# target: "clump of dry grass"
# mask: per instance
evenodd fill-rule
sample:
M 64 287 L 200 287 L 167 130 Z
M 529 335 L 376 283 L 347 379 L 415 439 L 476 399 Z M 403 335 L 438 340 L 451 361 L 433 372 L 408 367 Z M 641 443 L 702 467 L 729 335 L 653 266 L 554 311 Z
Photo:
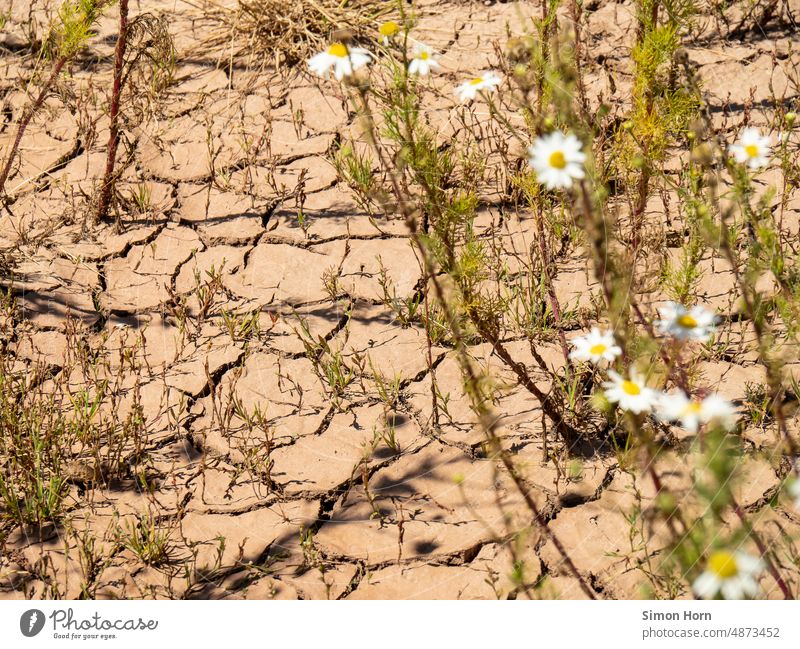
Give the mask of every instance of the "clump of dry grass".
M 282 64 L 292 65 L 304 60 L 312 53 L 325 47 L 333 30 L 348 29 L 356 38 L 375 30 L 376 20 L 388 11 L 386 7 L 371 0 L 295 0 L 291 3 L 284 0 L 239 0 L 236 7 L 219 7 L 215 17 L 223 26 L 212 34 L 208 42 L 212 47 L 230 47 L 233 58 L 242 58 L 257 66 L 273 64 L 276 68 Z

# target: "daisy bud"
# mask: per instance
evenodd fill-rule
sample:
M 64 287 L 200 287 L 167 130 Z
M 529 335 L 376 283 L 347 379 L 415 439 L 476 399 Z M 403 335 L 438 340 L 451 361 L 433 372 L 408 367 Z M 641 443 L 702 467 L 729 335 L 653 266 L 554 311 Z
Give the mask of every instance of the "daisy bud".
M 667 515 L 671 514 L 677 510 L 677 502 L 675 498 L 672 494 L 663 491 L 658 494 L 656 501 L 657 505 L 662 512 Z
M 509 39 L 506 45 L 506 54 L 510 61 L 515 62 L 523 62 L 527 60 L 529 53 L 522 39 L 514 37 L 514 38 Z
M 599 412 L 610 413 L 613 407 L 613 405 L 610 400 L 606 397 L 605 393 L 601 391 L 596 391 L 591 396 L 590 401 L 593 408 Z
M 527 92 L 533 88 L 535 84 L 535 78 L 530 69 L 524 64 L 519 63 L 513 68 L 514 75 L 514 79 L 522 91 Z
M 338 29 L 333 31 L 331 35 L 331 41 L 336 42 L 342 43 L 346 45 L 353 41 L 354 35 L 351 29 Z
M 706 143 L 702 143 L 692 149 L 691 157 L 694 162 L 703 166 L 710 166 L 713 162 L 713 150 L 710 144 Z

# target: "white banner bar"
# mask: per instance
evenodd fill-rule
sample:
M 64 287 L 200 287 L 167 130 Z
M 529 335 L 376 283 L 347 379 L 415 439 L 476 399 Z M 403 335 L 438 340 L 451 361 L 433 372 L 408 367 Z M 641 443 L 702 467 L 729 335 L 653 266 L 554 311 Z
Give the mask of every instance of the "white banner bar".
M 262 647 L 374 647 L 385 649 L 540 647 L 597 647 L 599 642 L 614 648 L 695 646 L 700 647 L 800 647 L 800 605 L 794 602 L 606 601 L 601 602 L 527 601 L 351 601 L 332 602 L 248 601 L 58 601 L 0 601 L 0 635 L 3 647 L 105 646 L 117 649 L 152 647 L 241 647 L 243 642 Z

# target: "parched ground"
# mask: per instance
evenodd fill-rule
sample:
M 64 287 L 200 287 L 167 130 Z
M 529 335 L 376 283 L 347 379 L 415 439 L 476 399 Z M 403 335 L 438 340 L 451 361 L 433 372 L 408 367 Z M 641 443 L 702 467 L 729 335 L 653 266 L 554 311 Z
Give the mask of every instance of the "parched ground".
M 19 371 L 38 367 L 42 391 L 96 394 L 99 380 L 110 386 L 95 416 L 129 431 L 122 471 L 77 447 L 66 471 L 70 486 L 65 523 L 42 530 L 7 526 L 0 566 L 1 597 L 61 597 L 404 598 L 584 597 L 549 540 L 540 534 L 508 476 L 485 453 L 451 348 L 434 343 L 431 353 L 440 393 L 450 399 L 437 427 L 431 422 L 431 381 L 425 333 L 418 325 L 403 326 L 385 300 L 383 276 L 398 300 L 414 295 L 422 273 L 402 219 L 394 215 L 368 215 L 338 177 L 330 153 L 357 128 L 338 84 L 310 77 L 303 69 L 257 71 L 203 45 L 210 23 L 198 3 L 170 0 L 131 7 L 167 15 L 178 53 L 175 77 L 143 121 L 127 134 L 133 155 L 119 182 L 121 226 L 92 224 L 88 206 L 102 177 L 109 124 L 105 113 L 116 25 L 112 10 L 100 21 L 98 34 L 22 140 L 20 167 L 8 184 L 17 199 L 0 216 L 4 279 L 18 305 L 3 326 L 5 352 Z M 522 464 L 532 495 L 598 596 L 627 599 L 645 594 L 641 558 L 658 554 L 658 535 L 644 548 L 627 517 L 652 503 L 653 487 L 606 452 L 568 458 L 543 437 L 541 408 L 484 344 L 472 347 L 474 358 L 495 370 L 504 443 Z M 799 31 L 778 19 L 732 34 L 705 17 L 706 29 L 685 51 L 701 79 L 716 126 L 731 134 L 744 118 L 765 127 L 777 97 L 797 107 Z M 415 36 L 443 53 L 428 116 L 444 137 L 458 137 L 465 124 L 449 88 L 497 63 L 495 44 L 521 29 L 520 15 L 540 12 L 538 3 L 444 2 L 422 2 Z M 586 6 L 587 78 L 589 98 L 624 108 L 630 89 L 629 49 L 635 27 L 632 3 L 601 0 Z M 800 533 L 800 516 L 786 507 L 764 508 L 778 487 L 783 470 L 758 450 L 774 441 L 774 431 L 751 427 L 745 433 L 751 453 L 743 458 L 739 498 L 767 540 Z M 740 322 L 728 322 L 722 332 L 730 352 L 697 365 L 708 385 L 741 405 L 747 382 L 764 382 L 763 368 L 754 362 L 751 331 Z M 534 229 L 529 215 L 504 209 L 489 190 L 477 225 L 518 279 L 526 276 Z M 18 80 L 31 74 L 31 57 L 17 53 L 27 12 L 16 5 L 4 29 L 2 148 L 7 148 L 27 95 Z M 600 293 L 582 256 L 559 258 L 552 272 L 571 338 L 589 322 Z M 732 310 L 733 275 L 720 259 L 704 259 L 699 300 L 724 314 Z M 167 539 L 164 560 L 148 562 L 129 542 L 132 526 L 151 521 Z M 665 192 L 648 205 L 648 226 L 662 234 L 679 230 L 675 207 Z M 679 494 L 690 486 L 689 469 L 676 451 L 658 464 L 669 488 Z M 507 347 L 539 377 L 527 341 L 510 335 Z M 554 336 L 536 348 L 553 367 L 564 362 Z M 800 204 L 795 196 L 783 216 L 784 227 L 798 234 Z M 512 576 L 514 561 L 524 566 L 522 581 L 539 587 L 526 592 Z M 380 388 L 398 392 L 392 409 L 379 396 Z M 337 362 L 344 382 L 339 391 L 330 386 Z M 766 595 L 781 596 L 767 576 L 763 579 Z M 470 119 L 486 121 L 486 110 L 478 104 Z M 763 181 L 778 181 L 778 170 L 761 175 Z M 686 152 L 673 152 L 678 170 Z

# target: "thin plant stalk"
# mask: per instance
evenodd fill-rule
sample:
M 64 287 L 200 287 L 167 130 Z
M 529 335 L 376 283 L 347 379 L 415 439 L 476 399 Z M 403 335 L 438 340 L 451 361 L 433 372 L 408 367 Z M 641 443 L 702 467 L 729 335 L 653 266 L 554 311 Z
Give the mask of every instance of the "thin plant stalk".
M 97 210 L 97 221 L 102 220 L 106 218 L 110 205 L 115 180 L 114 175 L 114 169 L 119 141 L 119 121 L 120 99 L 122 88 L 122 80 L 125 54 L 127 46 L 128 24 L 128 0 L 120 0 L 119 9 L 119 29 L 115 52 L 114 76 L 109 116 L 110 120 L 110 129 L 106 165 L 104 177 L 100 192 Z
M 390 171 L 388 175 L 400 209 L 405 219 L 412 241 L 422 256 L 425 279 L 430 280 L 453 335 L 457 354 L 464 375 L 468 395 L 478 416 L 490 447 L 503 464 L 530 511 L 537 525 L 552 543 L 585 594 L 591 599 L 597 599 L 596 594 L 579 571 L 565 548 L 548 524 L 544 515 L 530 494 L 530 490 L 524 482 L 508 452 L 503 448 L 496 430 L 498 419 L 492 412 L 481 393 L 480 380 L 469 359 L 459 323 L 452 312 L 443 287 L 437 276 L 427 249 L 420 236 L 415 216 L 402 191 L 399 182 L 394 173 Z M 385 157 L 377 138 L 364 88 L 359 88 L 357 93 L 361 101 L 368 140 L 385 169 L 392 169 Z
M 41 107 L 51 91 L 63 69 L 74 57 L 80 49 L 80 40 L 78 45 L 71 43 L 69 48 L 61 51 L 53 64 L 49 75 L 36 98 L 24 112 L 17 126 L 16 134 L 0 172 L 0 195 L 5 194 L 5 186 L 9 177 L 23 137 L 30 123 Z M 90 6 L 88 12 L 82 16 L 82 27 L 86 27 L 93 22 L 104 8 L 109 4 L 111 0 L 99 0 Z M 76 29 L 75 24 L 70 24 L 69 28 Z
M 0 172 L 0 194 L 5 193 L 5 184 L 10 174 L 13 163 L 26 130 L 35 115 L 41 107 L 51 90 L 62 70 L 68 61 L 70 57 L 66 56 L 61 56 L 55 62 L 48 78 L 35 100 L 24 112 L 17 127 L 15 138 L 9 151 L 2 169 Z
M 569 355 L 569 351 L 562 323 L 560 303 L 556 294 L 550 271 L 552 260 L 547 242 L 542 219 L 542 214 L 537 209 L 536 216 L 536 222 L 538 233 L 538 239 L 539 247 L 542 258 L 543 274 L 549 301 L 553 314 L 553 318 L 557 331 L 559 342 L 565 361 L 568 374 L 571 367 L 571 361 Z

